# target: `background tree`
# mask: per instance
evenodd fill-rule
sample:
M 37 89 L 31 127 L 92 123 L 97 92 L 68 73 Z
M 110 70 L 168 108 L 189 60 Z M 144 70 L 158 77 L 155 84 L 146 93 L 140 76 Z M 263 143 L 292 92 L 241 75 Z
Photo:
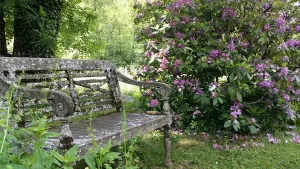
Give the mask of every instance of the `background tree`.
M 0 55 L 6 56 L 7 54 L 6 38 L 5 33 L 5 28 L 4 13 L 4 8 L 3 3 L 4 5 L 4 0 L 0 0 Z
M 50 0 L 52 1 L 44 0 L 41 1 L 37 0 L 15 0 L 15 8 L 14 31 L 14 44 L 13 55 L 16 57 L 43 57 L 48 58 L 54 56 L 56 45 L 56 40 L 58 33 L 59 29 L 60 17 L 62 6 L 62 0 Z

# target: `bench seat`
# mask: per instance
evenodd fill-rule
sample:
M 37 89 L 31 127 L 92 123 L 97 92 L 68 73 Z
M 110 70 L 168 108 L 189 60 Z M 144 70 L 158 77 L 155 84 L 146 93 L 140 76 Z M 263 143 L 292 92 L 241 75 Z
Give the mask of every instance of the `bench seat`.
M 118 112 L 98 117 L 92 120 L 92 124 L 93 132 L 95 140 L 99 146 L 104 146 L 110 138 L 112 141 L 112 146 L 120 145 L 123 141 L 122 126 L 123 125 L 121 112 Z M 126 140 L 139 136 L 143 135 L 149 132 L 162 127 L 168 124 L 169 120 L 168 116 L 164 115 L 149 115 L 141 113 L 126 113 Z M 90 127 L 90 120 L 85 120 L 79 122 L 71 123 L 69 127 L 72 132 L 74 143 L 79 146 L 79 155 L 84 155 L 87 150 L 92 147 L 92 142 L 89 129 Z M 58 147 L 59 142 L 59 138 L 55 139 L 51 138 L 47 143 L 45 147 L 52 148 L 53 146 Z M 49 130 L 55 132 L 60 132 L 61 128 L 59 127 Z

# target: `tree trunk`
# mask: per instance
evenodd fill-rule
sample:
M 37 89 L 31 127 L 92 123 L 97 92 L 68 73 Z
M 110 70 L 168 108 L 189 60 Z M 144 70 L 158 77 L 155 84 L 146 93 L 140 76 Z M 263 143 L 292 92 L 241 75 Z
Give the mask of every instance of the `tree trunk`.
M 4 4 L 4 0 L 0 0 L 0 55 L 5 56 L 7 56 L 7 48 L 6 41 L 5 26 L 4 14 L 4 10 L 3 6 Z
M 56 48 L 56 41 L 59 29 L 60 17 L 62 6 L 62 0 L 15 0 L 14 40 L 14 46 L 13 55 L 16 57 L 32 57 L 47 58 L 54 57 Z

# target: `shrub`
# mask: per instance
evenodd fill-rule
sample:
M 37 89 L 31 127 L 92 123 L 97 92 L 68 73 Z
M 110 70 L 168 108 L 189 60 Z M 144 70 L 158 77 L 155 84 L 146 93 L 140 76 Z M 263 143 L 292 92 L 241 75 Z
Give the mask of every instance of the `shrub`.
M 162 1 L 148 1 L 143 5 L 137 5 L 138 14 L 135 21 L 141 28 L 139 33 L 138 40 L 145 43 L 145 51 L 144 55 L 146 62 L 141 78 L 145 79 L 162 81 L 170 84 L 173 88 L 171 99 L 172 108 L 181 119 L 180 124 L 184 127 L 189 126 L 198 130 L 220 129 L 227 127 L 235 131 L 256 133 L 259 129 L 268 130 L 278 127 L 282 128 L 296 120 L 299 111 L 300 90 L 299 65 L 300 56 L 299 25 L 299 4 L 292 0 L 286 1 L 258 1 L 250 2 L 246 0 L 237 1 L 217 0 L 166 0 Z M 151 94 L 145 94 L 148 100 L 157 99 Z

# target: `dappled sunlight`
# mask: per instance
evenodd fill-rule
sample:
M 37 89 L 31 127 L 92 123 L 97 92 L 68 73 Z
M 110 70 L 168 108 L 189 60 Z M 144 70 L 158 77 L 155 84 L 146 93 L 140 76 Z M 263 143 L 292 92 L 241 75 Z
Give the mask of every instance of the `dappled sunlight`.
M 199 142 L 197 140 L 190 138 L 181 138 L 178 142 L 176 146 L 177 147 L 188 147 L 195 146 L 199 145 Z

